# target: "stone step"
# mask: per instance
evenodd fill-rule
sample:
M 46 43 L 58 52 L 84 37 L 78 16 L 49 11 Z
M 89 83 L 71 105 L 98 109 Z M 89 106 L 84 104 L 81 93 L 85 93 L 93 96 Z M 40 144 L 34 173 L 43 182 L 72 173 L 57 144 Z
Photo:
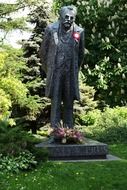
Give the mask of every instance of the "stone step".
M 36 145 L 36 147 L 43 148 L 47 148 L 49 152 L 49 160 L 77 160 L 94 159 L 105 159 L 107 158 L 108 150 L 108 145 L 100 142 L 85 138 L 85 140 L 83 144 L 61 144 L 50 141 L 52 140 L 47 140 L 43 142 Z

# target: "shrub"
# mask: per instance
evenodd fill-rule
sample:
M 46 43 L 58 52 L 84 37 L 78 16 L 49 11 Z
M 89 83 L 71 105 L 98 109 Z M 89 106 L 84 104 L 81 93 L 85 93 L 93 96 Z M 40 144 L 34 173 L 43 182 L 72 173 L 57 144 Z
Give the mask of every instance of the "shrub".
M 74 107 L 74 111 L 75 123 L 78 124 L 83 124 L 82 122 L 83 120 L 81 119 L 82 115 L 85 115 L 83 114 L 93 110 L 97 107 L 98 103 L 99 102 L 95 101 L 94 95 L 95 97 L 95 89 L 92 87 L 85 84 L 85 77 L 81 71 L 79 76 L 80 78 L 79 82 L 80 88 L 80 101 L 75 101 Z
M 29 152 L 35 157 L 37 161 L 43 160 L 47 160 L 48 156 L 48 154 L 47 150 L 43 150 L 36 148 L 35 149 L 35 144 L 39 143 L 40 141 L 40 139 L 36 138 L 31 134 L 23 130 L 22 127 L 10 127 L 9 124 L 10 119 L 8 118 L 4 119 L 6 120 L 0 121 L 0 154 L 1 154 L 6 157 L 12 159 L 13 156 L 15 158 L 20 156 L 22 152 Z
M 81 125 L 89 126 L 90 125 L 95 125 L 93 124 L 97 123 L 101 116 L 101 111 L 96 109 L 92 111 L 90 111 L 84 114 L 80 114 L 78 118 L 78 123 Z
M 16 120 L 16 124 L 19 125 L 19 123 L 23 125 L 23 124 L 29 126 L 33 122 L 31 121 L 36 121 L 36 118 L 42 108 L 43 104 L 41 98 L 37 95 L 30 95 L 30 93 L 28 89 L 28 86 L 24 83 L 23 82 L 23 71 L 24 69 L 28 69 L 25 62 L 23 58 L 23 54 L 22 50 L 18 50 L 7 46 L 3 46 L 0 50 L 0 122 L 2 117 L 4 117 L 8 112 L 10 118 L 18 118 L 18 120 Z M 31 122 L 26 122 L 29 121 Z M 36 127 L 35 125 L 34 128 Z
M 37 165 L 37 161 L 35 160 L 35 156 L 31 153 L 28 151 L 24 151 L 26 152 L 22 152 L 19 154 L 20 155 L 16 157 L 12 156 L 3 156 L 1 153 L 0 158 L 0 170 L 2 171 L 16 173 L 20 171 L 21 170 L 28 170 L 33 168 L 31 167 L 35 167 Z
M 114 108 L 106 108 L 104 112 L 96 111 L 90 112 L 86 115 L 84 117 L 84 123 L 86 123 L 88 125 L 86 129 L 87 136 L 95 139 L 101 141 L 108 143 L 127 142 L 127 108 L 125 107 L 118 107 Z M 95 117 L 96 115 L 96 119 Z

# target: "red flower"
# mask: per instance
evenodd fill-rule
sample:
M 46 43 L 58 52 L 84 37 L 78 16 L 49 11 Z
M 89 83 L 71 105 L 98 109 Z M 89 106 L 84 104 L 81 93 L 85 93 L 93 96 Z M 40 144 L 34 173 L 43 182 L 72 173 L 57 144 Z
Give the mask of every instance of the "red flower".
M 77 41 L 79 41 L 80 37 L 80 34 L 78 32 L 74 32 L 73 34 L 73 38 Z
M 66 143 L 83 143 L 84 136 L 83 135 L 83 134 L 75 129 L 65 128 L 62 127 L 58 128 L 54 128 L 54 129 L 51 134 L 54 138 L 55 139 L 59 140 L 58 139 L 63 143 L 63 142 Z M 61 140 L 64 139 L 64 141 Z

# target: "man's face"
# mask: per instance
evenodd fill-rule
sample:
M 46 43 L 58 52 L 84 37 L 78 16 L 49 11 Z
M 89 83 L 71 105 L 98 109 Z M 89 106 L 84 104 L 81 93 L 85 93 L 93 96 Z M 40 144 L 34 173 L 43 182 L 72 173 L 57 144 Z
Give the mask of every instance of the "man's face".
M 62 13 L 61 17 L 61 21 L 65 29 L 68 30 L 70 29 L 72 25 L 75 20 L 75 15 L 73 10 L 69 10 L 67 9 Z

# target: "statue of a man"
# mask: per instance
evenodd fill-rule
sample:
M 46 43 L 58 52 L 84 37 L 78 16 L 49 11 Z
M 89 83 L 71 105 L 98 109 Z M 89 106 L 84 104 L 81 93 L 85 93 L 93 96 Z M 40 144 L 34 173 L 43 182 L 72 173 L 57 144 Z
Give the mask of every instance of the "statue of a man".
M 60 126 L 62 117 L 63 123 L 63 127 L 73 128 L 74 124 L 73 123 L 73 104 L 74 100 L 79 100 L 79 94 L 78 75 L 79 69 L 83 61 L 84 53 L 84 30 L 80 27 L 75 24 L 75 20 L 77 12 L 76 6 L 65 6 L 61 8 L 60 12 L 60 16 L 57 22 L 50 24 L 46 29 L 44 38 L 41 47 L 40 55 L 42 60 L 42 67 L 45 71 L 47 75 L 46 92 L 47 97 L 51 98 L 51 127 L 56 127 Z M 61 118 L 61 105 L 63 101 L 63 115 Z

